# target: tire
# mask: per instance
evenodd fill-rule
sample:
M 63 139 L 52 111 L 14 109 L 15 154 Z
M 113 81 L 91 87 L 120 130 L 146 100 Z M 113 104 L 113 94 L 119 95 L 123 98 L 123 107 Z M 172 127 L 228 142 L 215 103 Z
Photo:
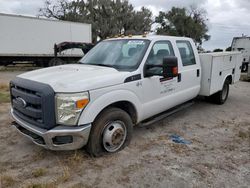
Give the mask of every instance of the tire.
M 242 66 L 241 72 L 247 72 L 248 70 L 248 63 L 243 63 Z
M 223 85 L 223 86 L 222 90 L 216 93 L 210 97 L 210 101 L 216 104 L 217 104 L 221 105 L 225 103 L 228 97 L 229 91 L 229 82 L 230 81 L 226 80 Z
M 5 61 L 7 62 L 3 62 L 3 66 L 7 66 L 12 64 L 12 61 Z
M 43 67 L 43 63 L 39 61 L 35 61 L 34 64 L 36 67 Z
M 65 64 L 65 62 L 59 58 L 54 58 L 50 60 L 48 64 L 48 66 L 56 66 Z
M 97 117 L 92 126 L 89 139 L 86 148 L 88 153 L 93 156 L 96 157 L 101 156 L 105 154 L 109 154 L 118 152 L 125 148 L 129 144 L 132 137 L 133 128 L 133 124 L 131 119 L 129 115 L 124 111 L 118 108 L 115 108 L 111 107 L 113 108 L 108 108 L 105 110 Z

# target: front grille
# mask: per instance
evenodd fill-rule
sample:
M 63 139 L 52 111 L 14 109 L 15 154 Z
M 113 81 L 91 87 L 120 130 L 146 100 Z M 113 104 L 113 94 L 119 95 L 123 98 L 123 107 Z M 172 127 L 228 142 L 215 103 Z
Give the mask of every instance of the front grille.
M 23 120 L 33 125 L 37 126 L 41 128 L 50 129 L 55 126 L 55 114 L 54 110 L 55 106 L 54 97 L 54 91 L 49 85 L 17 77 L 17 78 L 11 81 L 10 85 L 11 99 L 13 111 L 14 114 Z

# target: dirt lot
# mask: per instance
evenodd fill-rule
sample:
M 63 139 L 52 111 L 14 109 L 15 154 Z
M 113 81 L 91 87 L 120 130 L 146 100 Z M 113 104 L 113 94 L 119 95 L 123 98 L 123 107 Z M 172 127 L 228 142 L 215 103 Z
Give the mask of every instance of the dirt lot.
M 106 156 L 99 158 L 91 158 L 84 150 L 60 152 L 50 151 L 44 149 L 37 146 L 27 139 L 17 133 L 10 125 L 12 121 L 9 114 L 10 103 L 0 103 L 0 187 L 32 187 L 37 188 L 50 187 L 110 187 L 181 187 L 231 187 L 250 187 L 250 82 L 240 82 L 230 88 L 231 89 L 229 98 L 226 104 L 220 106 L 207 103 L 205 101 L 199 100 L 191 107 L 146 128 L 135 127 L 132 142 L 129 147 L 117 154 Z M 177 134 L 192 142 L 190 145 L 177 144 L 172 142 L 169 138 L 171 134 Z M 17 72 L 0 72 L 0 79 L 1 83 L 7 83 Z

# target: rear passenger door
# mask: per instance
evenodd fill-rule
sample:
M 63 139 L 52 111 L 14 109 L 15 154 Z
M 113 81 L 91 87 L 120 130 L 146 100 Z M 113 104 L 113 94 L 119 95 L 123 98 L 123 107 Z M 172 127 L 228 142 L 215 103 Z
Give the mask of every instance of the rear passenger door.
M 179 61 L 181 61 L 181 64 L 179 68 L 179 86 L 183 89 L 180 91 L 185 93 L 184 98 L 186 101 L 191 99 L 197 96 L 200 90 L 201 73 L 201 69 L 198 54 L 196 50 L 195 51 L 192 49 L 196 48 L 196 47 L 193 42 L 191 42 L 187 40 L 177 40 L 176 42 L 180 57 Z

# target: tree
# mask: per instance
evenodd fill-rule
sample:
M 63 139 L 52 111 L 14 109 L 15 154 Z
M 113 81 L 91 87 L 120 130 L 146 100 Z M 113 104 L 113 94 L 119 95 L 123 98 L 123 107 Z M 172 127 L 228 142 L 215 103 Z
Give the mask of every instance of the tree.
M 173 7 L 170 11 L 166 12 L 159 11 L 159 17 L 158 15 L 155 19 L 155 23 L 157 23 L 160 25 L 157 29 L 157 34 L 164 34 L 178 36 L 184 36 L 193 38 L 197 46 L 202 45 L 203 41 L 206 41 L 210 39 L 210 36 L 207 34 L 208 30 L 206 23 L 207 20 L 205 12 L 203 9 L 199 9 L 192 7 L 189 10 L 185 8 L 179 8 Z
M 39 16 L 44 16 L 48 18 L 54 18 L 59 20 L 76 21 L 77 21 L 76 14 L 75 15 L 72 11 L 71 13 L 72 6 L 73 5 L 66 0 L 58 0 L 54 3 L 53 4 L 50 0 L 46 0 L 44 4 L 44 8 L 40 8 L 39 11 L 40 12 Z
M 124 27 L 124 34 L 143 34 L 143 33 L 151 30 L 152 20 L 152 12 L 148 9 L 144 7 L 142 7 L 141 10 L 132 12 L 132 16 L 128 19 L 127 23 L 123 25 Z M 125 19 L 127 19 L 126 17 Z
M 148 8 L 142 7 L 140 11 L 135 11 L 133 6 L 126 0 L 75 0 L 71 1 L 63 0 L 59 0 L 53 4 L 50 0 L 46 0 L 44 8 L 41 8 L 40 11 L 41 15 L 49 18 L 53 18 L 61 20 L 66 20 L 79 22 L 86 23 L 90 23 L 92 26 L 92 30 L 93 42 L 96 42 L 98 37 L 101 39 L 119 34 L 141 34 L 145 32 L 150 30 L 152 22 L 152 13 Z

